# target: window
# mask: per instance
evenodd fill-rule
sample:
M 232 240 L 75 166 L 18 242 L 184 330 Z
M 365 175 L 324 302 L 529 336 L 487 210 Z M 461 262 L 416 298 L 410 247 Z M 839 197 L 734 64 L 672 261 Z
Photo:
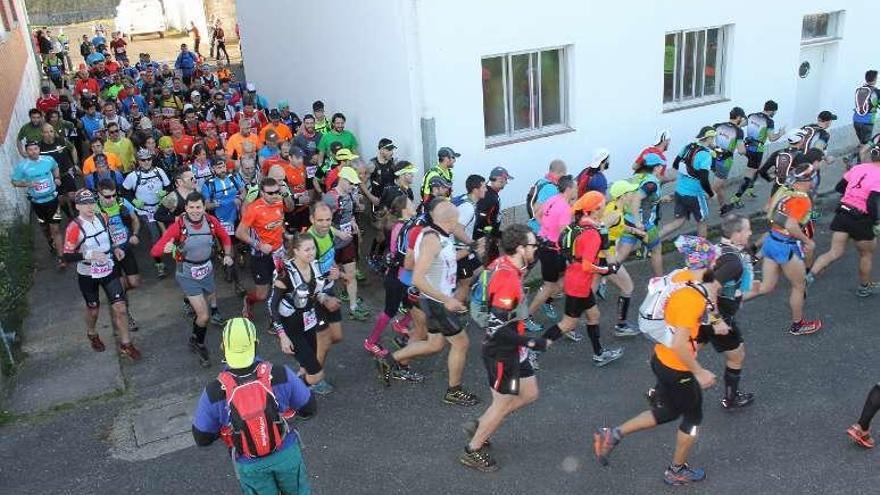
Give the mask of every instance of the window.
M 664 85 L 663 102 L 666 110 L 670 110 L 702 103 L 721 100 L 724 98 L 723 76 L 726 35 L 729 27 L 723 26 L 703 29 L 667 33 L 665 37 L 664 58 Z
M 538 136 L 566 129 L 565 99 L 566 95 L 565 48 L 546 49 L 482 58 L 482 69 L 484 122 L 485 135 L 489 144 L 495 144 Z
M 14 25 L 17 25 L 19 20 L 14 0 L 8 0 L 9 4 L 9 8 L 11 13 L 12 20 Z
M 826 41 L 835 39 L 839 37 L 839 24 L 841 12 L 813 14 L 804 16 L 802 26 L 802 43 L 814 43 L 820 41 Z
M 2 21 L 2 32 L 0 32 L 0 41 L 4 38 L 3 34 L 11 30 L 11 24 L 9 20 L 9 17 L 6 10 L 6 5 L 0 2 L 0 21 Z

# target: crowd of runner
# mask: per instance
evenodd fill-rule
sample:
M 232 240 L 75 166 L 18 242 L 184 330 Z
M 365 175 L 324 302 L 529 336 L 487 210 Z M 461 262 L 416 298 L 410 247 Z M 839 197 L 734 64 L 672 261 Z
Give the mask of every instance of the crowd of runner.
M 615 427 L 597 429 L 594 447 L 599 461 L 606 465 L 612 450 L 631 433 L 681 418 L 674 455 L 663 477 L 668 484 L 684 484 L 705 479 L 704 471 L 686 462 L 702 419 L 702 390 L 713 386 L 717 377 L 697 361 L 697 350 L 706 343 L 725 356 L 721 408 L 746 408 L 756 397 L 740 388 L 745 349 L 736 314 L 744 301 L 774 292 L 780 273 L 790 282 L 788 334 L 802 337 L 822 330 L 822 321 L 805 316 L 805 291 L 853 241 L 859 253 L 857 297 L 869 297 L 879 290 L 870 274 L 880 217 L 880 136 L 872 132 L 880 101 L 873 70 L 855 94 L 854 127 L 860 143 L 857 156 L 839 161 L 827 153 L 834 113 L 822 110 L 816 122 L 788 132 L 774 123 L 775 101 L 750 114 L 734 106 L 727 121 L 704 127 L 676 153 L 670 131 L 661 131 L 633 162 L 628 178 L 608 182 L 611 152 L 599 149 L 583 170 L 571 170 L 565 162 L 555 159 L 527 193 L 528 224 L 502 225 L 500 193 L 514 177 L 503 167 L 465 177 L 465 190 L 453 191 L 453 176 L 460 154 L 445 146 L 421 178 L 417 165 L 396 156 L 394 139 L 382 138 L 375 147 L 361 144 L 340 112 L 328 114 L 320 100 L 298 115 L 282 100 L 272 107 L 252 83 L 245 84 L 219 59 L 214 66 L 183 44 L 174 63 L 155 62 L 144 52 L 130 62 L 124 39 L 114 32 L 109 42 L 100 33 L 80 46 L 83 61 L 74 67 L 67 52 L 50 49 L 43 57 L 45 76 L 42 93 L 17 137 L 22 161 L 12 171 L 12 184 L 25 190 L 60 270 L 73 264 L 86 307 L 86 336 L 95 352 L 106 350 L 96 328 L 102 290 L 110 304 L 120 354 L 135 361 L 142 357 L 132 338 L 139 326 L 127 307 L 144 275 L 161 279 L 173 272 L 193 327 L 187 344 L 202 367 L 213 360 L 205 339 L 209 325 L 223 326 L 222 347 L 227 368 L 203 393 L 192 429 L 200 446 L 223 437 L 259 485 L 259 471 L 252 463 L 286 450 L 287 462 L 303 465 L 298 449 L 292 454 L 284 416 L 290 409 L 305 417 L 314 413 L 314 397 L 335 391 L 325 371 L 330 349 L 342 339 L 344 320 L 375 322 L 362 347 L 374 360 L 381 382 L 422 381 L 417 360 L 448 348 L 448 383 L 440 398 L 449 405 L 476 406 L 482 399 L 462 382 L 471 335 L 479 337 L 491 396 L 484 414 L 463 425 L 469 437 L 459 461 L 482 472 L 498 470 L 489 441 L 506 416 L 538 399 L 536 369 L 558 339 L 584 340 L 577 329 L 583 316 L 595 367 L 607 366 L 625 355 L 600 329 L 600 306 L 615 286 L 613 337 L 620 339 L 644 335 L 656 342 L 651 366 L 658 382 L 647 393 L 650 409 Z M 831 250 L 816 257 L 813 222 L 818 216 L 813 200 L 825 167 L 848 168 L 836 189 L 843 196 L 833 218 Z M 259 325 L 272 334 L 282 352 L 296 359 L 297 368 L 275 367 L 254 357 Z M 862 447 L 874 446 L 868 427 L 880 404 L 880 384 L 871 390 L 861 419 L 846 432 Z M 385 296 L 382 309 L 371 309 L 357 291 L 370 270 L 383 277 Z M 762 202 L 768 233 L 754 237 L 749 219 L 736 213 L 748 201 Z M 217 274 L 241 297 L 241 308 L 217 308 Z M 725 195 L 735 155 L 745 155 L 748 170 L 734 195 Z M 624 264 L 636 257 L 649 259 L 655 278 L 635 282 Z M 716 243 L 706 239 L 711 199 L 719 201 L 721 237 Z M 671 271 L 663 265 L 662 241 L 670 240 L 685 262 Z M 541 285 L 530 300 L 523 288 L 526 276 L 539 260 Z M 635 312 L 631 301 L 637 282 L 649 288 Z M 757 197 L 754 185 L 762 179 L 773 183 L 769 197 Z M 135 252 L 148 249 L 152 270 L 141 269 Z M 254 418 L 274 425 L 268 436 L 255 433 Z M 661 204 L 674 203 L 673 219 L 661 219 Z M 698 235 L 675 235 L 692 220 Z M 782 139 L 786 146 L 765 156 L 769 143 Z M 275 407 L 266 408 L 266 391 L 272 389 Z M 63 44 L 43 31 L 49 45 Z

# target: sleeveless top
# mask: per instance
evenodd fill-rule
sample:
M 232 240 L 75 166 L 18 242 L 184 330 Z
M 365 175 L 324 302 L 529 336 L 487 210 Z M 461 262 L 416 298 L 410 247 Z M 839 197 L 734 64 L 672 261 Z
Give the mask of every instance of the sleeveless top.
M 432 227 L 424 227 L 416 239 L 414 254 L 417 260 L 420 253 L 420 247 L 423 239 L 426 233 L 436 233 L 439 237 L 441 249 L 437 256 L 433 258 L 426 274 L 426 278 L 430 285 L 438 290 L 446 296 L 452 296 L 456 287 L 457 258 L 453 238 Z
M 77 262 L 77 270 L 78 274 L 95 278 L 102 278 L 112 273 L 114 262 L 112 254 L 112 247 L 111 238 L 105 221 L 96 214 L 91 221 L 78 217 L 74 222 L 80 231 L 80 237 L 79 252 L 84 254 L 89 251 L 101 252 L 107 254 L 107 261 L 100 263 L 85 260 Z

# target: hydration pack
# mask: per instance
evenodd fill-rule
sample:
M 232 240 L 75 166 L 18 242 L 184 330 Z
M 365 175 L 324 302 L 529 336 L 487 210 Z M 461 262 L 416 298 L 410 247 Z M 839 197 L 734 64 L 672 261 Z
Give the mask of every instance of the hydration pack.
M 645 337 L 654 342 L 670 348 L 673 340 L 674 329 L 665 322 L 665 309 L 669 299 L 674 292 L 683 288 L 690 287 L 698 291 L 706 301 L 708 309 L 714 307 L 705 288 L 701 285 L 691 281 L 680 283 L 672 282 L 672 274 L 661 277 L 654 277 L 649 281 L 647 294 L 639 307 L 638 327 Z
M 271 363 L 261 361 L 252 374 L 247 377 L 239 377 L 227 371 L 221 372 L 217 378 L 225 393 L 229 411 L 229 422 L 225 429 L 224 441 L 242 455 L 249 458 L 258 458 L 267 456 L 278 450 L 290 429 L 279 411 L 279 406 L 271 386 Z
M 874 94 L 874 89 L 869 86 L 865 85 L 856 89 L 855 94 L 855 113 L 861 116 L 867 116 L 871 111 L 873 106 L 872 98 Z
M 538 206 L 539 206 L 537 202 L 541 191 L 547 185 L 556 185 L 544 178 L 542 178 L 532 185 L 527 194 L 526 199 L 526 207 L 529 218 L 534 219 L 537 217 L 536 212 Z

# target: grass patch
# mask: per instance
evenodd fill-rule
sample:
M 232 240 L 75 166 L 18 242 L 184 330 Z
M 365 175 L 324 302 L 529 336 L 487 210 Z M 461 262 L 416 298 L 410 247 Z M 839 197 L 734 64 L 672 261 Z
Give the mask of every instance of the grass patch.
M 16 223 L 0 232 L 0 323 L 7 334 L 17 333 L 21 331 L 24 320 L 28 312 L 27 294 L 32 285 L 34 272 L 33 244 L 33 227 L 28 223 Z M 6 349 L 0 349 L 0 361 L 3 376 L 10 376 L 14 371 L 15 367 L 9 359 Z M 7 344 L 12 346 L 14 341 Z M 0 341 L 0 346 L 5 345 Z

